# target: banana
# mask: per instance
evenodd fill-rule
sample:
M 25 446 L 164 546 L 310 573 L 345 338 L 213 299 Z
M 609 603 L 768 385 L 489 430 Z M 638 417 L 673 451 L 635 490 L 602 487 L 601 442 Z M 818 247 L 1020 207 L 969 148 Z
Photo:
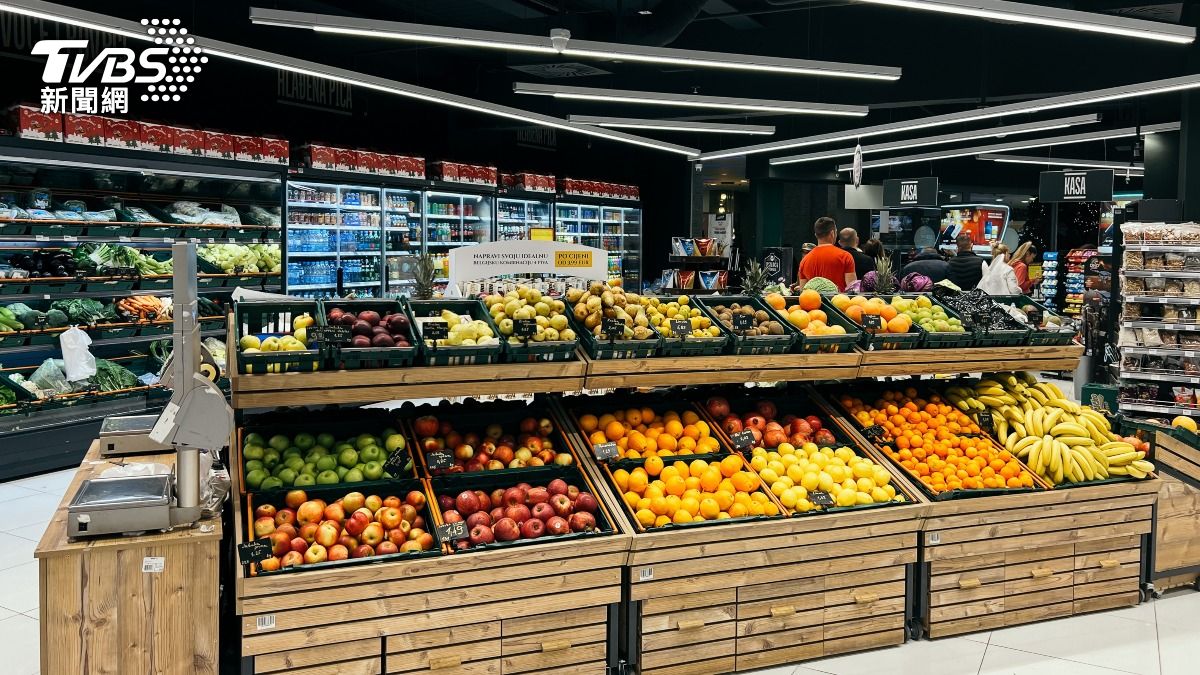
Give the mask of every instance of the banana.
M 1005 448 L 1011 453 L 1015 452 L 1015 448 L 1017 441 L 1020 437 L 1015 431 L 1008 435 L 1004 442 Z
M 1132 462 L 1139 459 L 1138 453 L 1132 451 L 1116 455 L 1108 455 L 1109 466 L 1130 464 Z
M 1023 436 L 1013 444 L 1016 451 L 1020 452 L 1032 447 L 1042 439 L 1032 436 Z
M 962 398 L 952 398 L 951 403 L 955 405 L 958 409 L 964 412 L 969 412 L 971 409 L 970 405 Z
M 1084 414 L 1081 418 L 1083 426 L 1089 431 L 1089 435 L 1098 447 L 1105 443 L 1109 442 L 1106 435 L 1097 428 L 1094 421 Z
M 1036 384 L 1039 382 L 1036 378 L 1031 372 L 1027 371 L 1020 371 L 1018 374 L 1023 378 L 1025 383 L 1031 386 Z
M 1132 466 L 1127 467 L 1128 475 L 1137 479 L 1143 479 L 1147 477 L 1147 473 L 1131 465 Z
M 1098 446 L 1101 450 L 1106 452 L 1111 449 L 1120 449 L 1124 451 L 1133 451 L 1133 446 L 1129 443 L 1125 441 L 1109 441 Z
M 1024 424 L 1025 416 L 1024 410 L 1015 405 L 1004 406 L 1002 412 L 1005 418 L 1011 422 L 1020 422 Z
M 1023 438 L 1029 435 L 1027 429 L 1025 425 L 1019 422 L 1012 422 L 1011 427 L 1013 428 L 1014 432 L 1019 434 Z
M 1094 410 L 1089 407 L 1083 407 L 1081 413 L 1096 424 L 1098 429 L 1107 433 L 1111 431 L 1111 424 L 1105 416 Z
M 1040 405 L 1044 406 L 1049 399 L 1045 393 L 1036 387 L 1032 387 L 1026 390 L 1027 396 L 1035 401 Z
M 1034 410 L 1034 406 L 1027 400 L 1022 402 L 1021 406 L 1026 415 L 1030 414 Z
M 1047 408 L 1044 415 L 1041 419 L 1040 423 L 1043 429 L 1051 429 L 1055 426 L 1063 412 L 1062 408 Z
M 1108 469 L 1110 476 L 1118 475 L 1129 475 L 1129 467 L 1125 466 L 1109 466 Z
M 1107 469 L 1109 465 L 1109 461 L 1107 456 L 1095 446 L 1084 446 L 1099 467 Z
M 1086 479 L 1090 481 L 1095 480 L 1096 476 L 1095 468 L 1090 460 L 1088 455 L 1078 448 L 1073 448 L 1071 451 L 1076 464 L 1080 469 Z
M 1072 401 L 1060 398 L 1049 400 L 1048 404 L 1054 407 L 1063 409 L 1076 414 L 1080 412 L 1080 405 Z
M 1051 382 L 1042 382 L 1042 384 L 1051 391 L 1045 393 L 1047 393 L 1048 396 L 1052 391 L 1054 395 L 1052 398 L 1065 399 L 1064 394 L 1058 386 Z M 1042 390 L 1045 391 L 1045 388 Z
M 1075 464 L 1074 457 L 1070 452 L 1062 453 L 1060 448 L 1056 445 L 1056 453 L 1062 454 L 1063 458 L 1062 474 L 1065 479 L 1070 482 L 1081 482 L 1081 471 L 1077 472 L 1078 468 Z
M 1060 435 L 1055 437 L 1061 442 L 1070 447 L 1083 447 L 1081 446 L 1095 447 L 1094 440 L 1089 436 Z
M 993 408 L 998 408 L 1004 405 L 1006 403 L 997 397 L 990 395 L 981 395 L 977 397 L 978 401 L 987 406 Z M 1007 401 L 1011 403 L 1012 401 Z
M 1004 404 L 1016 404 L 1017 402 L 1015 397 L 1008 393 L 1005 393 L 995 398 L 999 399 Z
M 1145 473 L 1149 473 L 1154 471 L 1155 467 L 1153 463 L 1143 460 L 1136 460 L 1131 462 L 1129 466 Z
M 1063 422 L 1052 427 L 1049 433 L 1054 436 L 1080 436 L 1087 437 L 1088 433 L 1086 429 L 1077 424 Z
M 987 378 L 983 378 L 975 385 L 975 389 L 985 388 L 991 388 L 1002 389 L 1003 387 L 1002 383 L 995 379 Z
M 1062 470 L 1062 457 L 1057 447 L 1053 442 L 1053 438 L 1046 434 L 1043 438 L 1043 445 L 1049 447 L 1051 451 L 1050 460 L 1048 467 L 1049 471 L 1055 474 L 1061 474 Z
M 1002 439 L 1007 438 L 1008 432 L 1008 424 L 1006 419 L 1002 417 L 994 418 L 994 424 L 998 437 Z
M 977 386 L 975 390 L 976 396 L 1003 396 L 1008 394 L 1003 388 L 999 386 L 984 387 Z
M 1025 425 L 1029 433 L 1036 436 L 1043 436 L 1042 429 L 1041 420 L 1043 416 L 1043 409 L 1039 408 L 1034 410 L 1027 416 Z
M 1026 450 L 1025 460 L 1030 469 L 1036 473 L 1038 472 L 1041 450 L 1040 438 L 1036 443 L 1030 445 Z
M 1002 379 L 1008 387 L 1015 387 L 1019 384 L 1015 376 L 1011 374 L 1006 374 Z

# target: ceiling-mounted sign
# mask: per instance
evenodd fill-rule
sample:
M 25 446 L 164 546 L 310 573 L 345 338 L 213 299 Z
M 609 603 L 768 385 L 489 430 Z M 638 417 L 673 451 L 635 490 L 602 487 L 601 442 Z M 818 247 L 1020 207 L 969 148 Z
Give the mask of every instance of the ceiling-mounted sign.
M 883 181 L 883 208 L 892 208 L 937 207 L 939 183 L 937 177 L 926 177 L 914 179 L 892 179 Z
M 1039 173 L 1039 200 L 1043 202 L 1109 202 L 1113 199 L 1114 169 L 1097 169 L 1091 170 L 1047 171 Z

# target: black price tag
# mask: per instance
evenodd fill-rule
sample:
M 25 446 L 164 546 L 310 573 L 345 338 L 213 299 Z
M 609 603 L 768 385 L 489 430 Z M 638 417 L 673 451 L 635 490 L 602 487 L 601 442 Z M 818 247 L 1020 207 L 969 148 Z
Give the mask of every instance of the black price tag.
M 682 338 L 680 339 L 687 337 L 691 331 L 691 324 L 689 320 L 683 319 L 672 319 L 669 324 L 671 330 L 675 337 Z
M 134 277 L 138 276 L 138 270 L 134 267 L 115 267 L 110 269 L 110 276 L 125 277 Z
M 986 410 L 978 413 L 978 424 L 981 429 L 989 433 L 994 433 L 994 421 L 991 411 Z
M 731 434 L 730 438 L 732 443 L 736 449 L 748 449 L 753 447 L 756 442 L 753 432 L 749 430 L 745 430 Z
M 384 470 L 396 477 L 403 472 L 409 458 L 405 452 L 398 450 L 387 456 L 382 465 Z
M 306 331 L 306 336 L 309 342 L 318 342 L 325 345 L 344 344 L 350 344 L 352 335 L 349 328 L 345 326 L 309 326 Z
M 439 539 L 444 542 L 449 542 L 467 538 L 469 535 L 467 525 L 463 520 L 458 522 L 448 523 L 437 526 L 436 530 Z
M 513 319 L 513 332 L 516 337 L 525 338 L 530 338 L 536 335 L 537 331 L 537 322 L 533 319 Z
M 425 460 L 427 465 L 430 470 L 440 470 L 449 468 L 454 465 L 454 457 L 449 453 L 436 451 L 425 454 Z
M 272 557 L 272 545 L 269 539 L 257 539 L 252 541 L 238 544 L 237 551 L 239 559 L 242 564 L 248 564 L 262 561 L 268 558 Z
M 604 461 L 619 457 L 619 450 L 616 442 L 607 442 L 592 445 L 595 457 L 599 460 Z
M 423 333 L 425 338 L 433 340 L 444 339 L 448 338 L 449 326 L 445 321 L 431 321 L 423 324 Z
M 829 507 L 835 505 L 835 501 L 831 494 L 827 492 L 816 490 L 808 491 L 808 498 L 811 503 L 817 506 Z
M 749 315 L 739 313 L 733 315 L 732 320 L 733 330 L 743 331 L 748 330 L 752 328 L 754 323 L 753 317 Z
M 872 425 L 867 427 L 863 430 L 863 434 L 869 439 L 877 441 L 884 437 L 885 431 L 881 425 Z
M 604 318 L 602 325 L 602 331 L 609 340 L 623 339 L 626 326 L 623 320 L 618 318 Z
M 1044 313 L 1039 307 L 1027 312 L 1030 321 L 1032 325 L 1039 326 L 1041 325 L 1044 319 Z
M 882 320 L 881 316 L 872 314 L 862 314 L 862 324 L 865 329 L 877 330 L 882 328 Z

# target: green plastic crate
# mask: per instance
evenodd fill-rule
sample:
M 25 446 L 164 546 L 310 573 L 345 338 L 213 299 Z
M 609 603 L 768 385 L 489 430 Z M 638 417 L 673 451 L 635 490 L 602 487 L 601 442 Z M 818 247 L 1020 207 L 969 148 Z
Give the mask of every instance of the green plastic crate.
M 821 309 L 827 316 L 829 326 L 840 326 L 845 330 L 845 334 L 820 335 L 808 335 L 797 329 L 797 339 L 792 351 L 798 353 L 841 353 L 850 351 L 862 339 L 862 329 L 832 304 L 829 297 L 823 295 Z M 787 322 L 787 308 L 799 304 L 799 296 L 785 296 L 786 304 L 784 310 L 770 309 Z
M 1075 341 L 1076 331 L 1069 329 L 1057 330 L 1041 328 L 1032 328 L 1029 337 L 1027 344 L 1034 346 L 1055 346 L 1068 345 Z M 1009 296 L 993 296 L 993 301 L 1001 303 L 1012 304 L 1018 307 L 1031 304 L 1041 310 L 1044 316 L 1056 316 L 1062 321 L 1062 316 L 1050 310 L 1043 304 L 1024 295 L 1013 295 Z
M 98 237 L 106 237 L 116 239 L 123 236 L 128 237 L 132 237 L 137 231 L 138 227 L 133 224 L 123 224 L 119 225 L 107 224 L 100 222 L 93 222 L 85 227 L 85 232 L 87 236 Z
M 412 325 L 412 315 L 403 300 L 371 299 L 326 299 L 318 302 L 322 317 L 328 317 L 329 311 L 335 308 L 354 311 L 356 314 L 365 311 L 376 311 L 382 316 L 391 313 L 401 313 L 408 317 L 410 323 L 407 337 L 414 346 L 408 347 L 371 347 L 359 348 L 342 345 L 334 345 L 331 350 L 335 367 L 345 369 L 362 369 L 411 366 L 419 353 L 418 343 L 414 335 Z
M 694 301 L 710 314 L 728 337 L 731 353 L 742 355 L 783 354 L 791 349 L 799 334 L 792 325 L 776 313 L 760 298 L 748 296 L 717 295 L 715 296 L 697 296 Z M 772 318 L 781 324 L 784 331 L 783 335 L 749 336 L 742 335 L 716 318 L 718 314 L 716 307 L 723 305 L 727 306 L 732 304 L 749 305 L 757 311 L 764 311 Z
M 702 338 L 690 336 L 682 338 L 665 336 L 659 328 L 653 327 L 661 337 L 660 352 L 662 356 L 706 356 L 722 354 L 728 346 L 729 336 L 723 329 L 718 336 Z M 689 306 L 699 309 L 702 316 L 708 319 L 711 324 L 721 328 L 719 323 L 709 310 L 689 297 Z M 678 296 L 660 296 L 659 300 L 667 303 L 678 300 Z
M 581 322 L 571 316 L 569 319 L 580 340 L 580 344 L 592 359 L 599 360 L 625 359 L 636 358 L 649 358 L 657 355 L 662 339 L 658 333 L 651 330 L 651 337 L 643 340 L 629 339 L 610 339 L 596 336 Z
M 28 232 L 29 226 L 28 222 L 6 221 L 0 221 L 0 236 L 15 236 L 24 235 Z
M 34 223 L 29 226 L 29 234 L 33 236 L 44 236 L 54 239 L 60 239 L 67 236 L 80 236 L 85 228 L 82 220 L 79 225 L 43 224 Z
M 293 319 L 307 312 L 314 318 L 314 325 L 322 325 L 323 321 L 316 301 L 306 300 L 261 300 L 234 302 L 234 340 L 239 341 L 246 335 L 266 336 L 288 334 L 292 333 Z M 262 352 L 247 354 L 239 349 L 236 359 L 243 374 L 261 374 L 271 372 L 310 372 L 323 369 L 324 359 L 318 349 L 290 351 Z
M 502 341 L 487 345 L 449 346 L 432 346 L 424 343 L 421 337 L 420 349 L 424 356 L 424 363 L 431 366 L 452 365 L 478 365 L 496 363 L 500 360 L 505 345 Z M 494 335 L 499 336 L 498 329 L 482 302 L 477 299 L 439 299 L 435 300 L 413 300 L 409 302 L 409 312 L 418 335 L 422 332 L 418 318 L 439 316 L 443 309 L 483 321 L 490 327 Z

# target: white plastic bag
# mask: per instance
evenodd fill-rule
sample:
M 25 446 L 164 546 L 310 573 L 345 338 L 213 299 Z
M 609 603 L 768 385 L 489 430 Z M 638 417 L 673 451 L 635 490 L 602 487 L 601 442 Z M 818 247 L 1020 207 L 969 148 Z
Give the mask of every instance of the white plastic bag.
M 990 295 L 1021 295 L 1022 291 L 1016 280 L 1015 273 L 1008 264 L 1004 255 L 994 257 L 991 263 L 984 263 L 982 277 L 977 287 Z
M 88 348 L 92 341 L 88 334 L 76 326 L 73 326 L 60 335 L 60 345 L 63 356 L 64 371 L 68 381 L 77 382 L 88 379 L 97 373 L 95 357 L 91 354 Z

